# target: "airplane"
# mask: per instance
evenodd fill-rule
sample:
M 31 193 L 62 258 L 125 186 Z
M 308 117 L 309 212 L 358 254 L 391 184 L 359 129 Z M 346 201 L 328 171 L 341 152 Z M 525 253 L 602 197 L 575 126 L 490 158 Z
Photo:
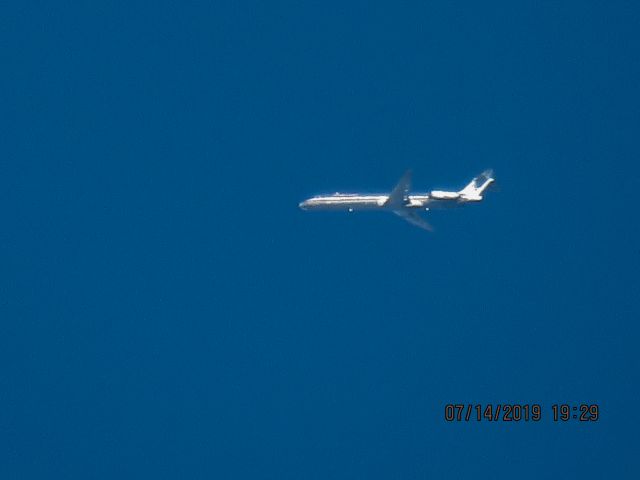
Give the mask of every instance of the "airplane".
M 433 231 L 433 227 L 416 212 L 421 210 L 428 211 L 433 208 L 442 208 L 455 207 L 469 203 L 476 203 L 483 200 L 483 192 L 495 181 L 492 170 L 486 170 L 472 180 L 461 191 L 449 191 L 433 190 L 426 193 L 410 194 L 412 174 L 412 170 L 407 170 L 393 189 L 389 194 L 353 194 L 337 193 L 330 195 L 314 196 L 299 203 L 299 207 L 304 210 L 345 210 L 351 212 L 365 210 L 378 210 L 392 212 L 413 225 L 428 231 Z

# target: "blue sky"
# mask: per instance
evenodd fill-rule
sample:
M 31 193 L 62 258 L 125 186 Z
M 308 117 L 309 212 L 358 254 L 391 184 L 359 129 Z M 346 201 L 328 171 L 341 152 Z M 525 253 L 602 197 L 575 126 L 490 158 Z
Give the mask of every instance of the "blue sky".
M 637 203 L 640 111 L 639 8 L 634 2 L 216 2 L 207 4 L 127 2 L 12 3 L 4 14 L 2 87 L 3 129 L 0 168 L 0 379 L 0 473 L 3 478 L 451 478 L 633 478 L 637 477 L 639 266 Z M 429 215 L 437 231 L 431 235 L 386 214 L 301 213 L 297 202 L 315 193 L 355 190 L 388 191 L 407 167 L 413 168 L 415 189 L 458 188 L 486 167 L 494 167 L 500 186 L 482 205 Z M 545 417 L 538 423 L 445 423 L 446 403 L 540 403 Z M 598 423 L 553 423 L 549 406 L 562 403 L 599 403 L 602 417 Z

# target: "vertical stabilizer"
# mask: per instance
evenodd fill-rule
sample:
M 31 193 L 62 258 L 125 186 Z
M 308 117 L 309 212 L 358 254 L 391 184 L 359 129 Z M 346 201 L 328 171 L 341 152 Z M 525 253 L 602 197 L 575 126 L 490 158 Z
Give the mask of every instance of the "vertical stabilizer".
M 461 196 L 470 200 L 482 200 L 482 193 L 495 181 L 492 170 L 486 170 L 476 177 L 466 186 L 459 192 Z

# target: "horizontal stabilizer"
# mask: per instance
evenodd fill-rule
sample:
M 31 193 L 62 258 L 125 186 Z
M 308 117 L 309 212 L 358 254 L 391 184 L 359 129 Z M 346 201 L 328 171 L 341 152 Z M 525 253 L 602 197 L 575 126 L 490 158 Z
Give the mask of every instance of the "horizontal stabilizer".
M 482 199 L 482 194 L 495 180 L 493 175 L 493 171 L 489 169 L 490 170 L 486 170 L 476 177 L 463 189 L 459 193 L 464 197 L 469 197 L 475 199 Z

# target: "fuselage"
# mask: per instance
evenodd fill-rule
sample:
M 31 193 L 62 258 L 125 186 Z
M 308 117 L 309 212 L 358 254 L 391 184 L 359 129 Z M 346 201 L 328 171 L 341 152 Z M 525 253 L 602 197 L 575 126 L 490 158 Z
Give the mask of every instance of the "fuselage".
M 345 210 L 349 211 L 364 210 L 372 210 L 391 209 L 391 207 L 387 206 L 388 194 L 372 194 L 368 195 L 360 194 L 348 194 L 337 193 L 330 195 L 322 195 L 312 197 L 300 203 L 299 207 L 305 210 Z M 424 209 L 454 207 L 460 204 L 481 200 L 471 197 L 462 195 L 457 192 L 434 191 L 426 194 L 407 195 L 406 201 L 402 207 L 412 209 Z
M 389 194 L 365 194 L 353 193 L 349 194 L 339 193 L 311 197 L 298 204 L 302 210 L 328 210 L 353 211 L 374 210 L 391 212 L 413 225 L 428 231 L 433 231 L 433 227 L 417 212 L 420 210 L 428 210 L 436 208 L 450 208 L 469 203 L 476 203 L 483 200 L 482 194 L 494 180 L 492 170 L 486 170 L 470 181 L 461 191 L 451 191 L 433 190 L 426 193 L 410 194 L 412 171 L 408 169 Z

